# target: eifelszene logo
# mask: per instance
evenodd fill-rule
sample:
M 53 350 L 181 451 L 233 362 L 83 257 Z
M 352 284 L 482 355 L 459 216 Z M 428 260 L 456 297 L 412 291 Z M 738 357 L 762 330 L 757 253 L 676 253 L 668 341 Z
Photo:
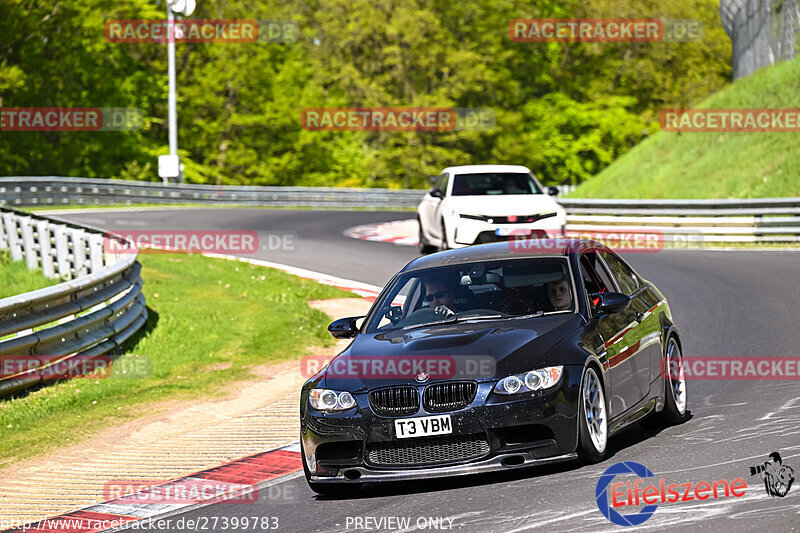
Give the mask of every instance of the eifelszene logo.
M 783 464 L 780 454 L 776 451 L 769 454 L 769 460 L 759 465 L 750 467 L 750 476 L 759 475 L 764 482 L 766 493 L 772 497 L 784 497 L 788 493 L 795 478 L 794 470 L 789 466 Z
M 635 474 L 642 478 L 654 477 L 653 472 L 648 469 L 643 465 L 633 462 L 623 462 L 613 465 L 605 471 L 598 481 L 596 488 L 596 499 L 598 507 L 603 515 L 616 525 L 631 526 L 641 524 L 650 518 L 657 508 L 656 504 L 646 506 L 638 512 L 626 515 L 622 515 L 613 508 L 615 502 L 613 497 L 609 499 L 607 491 L 614 478 L 618 475 L 623 474 Z
M 600 477 L 596 486 L 596 501 L 601 513 L 613 523 L 622 526 L 633 526 L 642 524 L 654 514 L 658 507 L 658 503 L 671 503 L 724 498 L 740 498 L 746 494 L 747 484 L 741 477 L 730 481 L 722 479 L 711 482 L 707 481 L 680 483 L 669 483 L 663 478 L 646 486 L 644 479 L 656 477 L 645 465 L 633 462 L 620 462 L 608 468 Z M 616 476 L 637 475 L 639 479 L 613 482 Z M 636 512 L 625 514 L 619 513 L 624 507 L 635 508 L 641 505 L 645 505 Z

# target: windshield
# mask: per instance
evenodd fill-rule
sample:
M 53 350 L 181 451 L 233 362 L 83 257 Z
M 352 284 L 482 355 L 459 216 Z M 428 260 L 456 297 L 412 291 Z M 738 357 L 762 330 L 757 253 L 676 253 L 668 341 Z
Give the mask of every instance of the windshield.
M 452 196 L 493 195 L 516 194 L 542 194 L 541 190 L 531 174 L 525 173 L 482 173 L 478 174 L 460 174 L 454 176 Z
M 375 333 L 399 329 L 407 329 L 440 323 L 444 324 L 474 320 L 486 320 L 574 312 L 573 284 L 565 258 L 527 258 L 470 263 L 411 272 L 402 275 L 380 296 L 366 325 L 365 333 Z

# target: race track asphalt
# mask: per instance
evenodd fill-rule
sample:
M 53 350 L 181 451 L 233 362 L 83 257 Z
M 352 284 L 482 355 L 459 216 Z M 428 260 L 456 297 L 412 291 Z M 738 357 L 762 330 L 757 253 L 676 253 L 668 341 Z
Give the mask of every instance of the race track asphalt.
M 242 522 L 234 529 L 232 517 L 277 517 L 278 530 L 296 532 L 383 531 L 449 530 L 474 532 L 673 530 L 680 527 L 695 531 L 766 532 L 800 531 L 800 479 L 784 498 L 767 496 L 762 479 L 749 475 L 749 467 L 764 463 L 774 450 L 800 475 L 800 381 L 689 381 L 688 387 L 690 419 L 680 426 L 648 431 L 637 424 L 610 440 L 610 457 L 602 464 L 587 466 L 569 464 L 494 474 L 392 485 L 370 485 L 352 497 L 315 496 L 301 477 L 290 477 L 262 489 L 259 501 L 248 505 L 216 504 L 172 517 L 171 531 L 243 531 Z M 800 356 L 800 252 L 714 251 L 709 250 L 627 254 L 626 259 L 667 296 L 682 337 L 684 353 L 689 356 Z M 293 250 L 262 250 L 254 257 L 383 286 L 399 268 L 416 257 L 416 248 L 350 239 L 342 233 L 352 226 L 412 218 L 411 212 L 354 212 L 256 209 L 178 209 L 164 210 L 66 214 L 62 217 L 114 230 L 256 230 L 263 238 L 269 233 L 295 235 Z M 610 466 L 621 461 L 640 462 L 669 484 L 743 478 L 749 486 L 744 497 L 659 504 L 654 514 L 640 526 L 626 528 L 613 524 L 599 512 L 594 493 L 599 476 Z M 185 528 L 185 520 L 200 518 L 206 527 Z

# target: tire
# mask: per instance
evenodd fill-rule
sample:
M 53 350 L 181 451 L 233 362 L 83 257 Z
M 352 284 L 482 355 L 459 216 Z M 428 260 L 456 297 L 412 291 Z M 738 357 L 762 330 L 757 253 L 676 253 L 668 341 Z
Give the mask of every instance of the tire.
M 579 396 L 578 445 L 577 451 L 579 459 L 584 463 L 589 464 L 599 463 L 606 458 L 608 446 L 608 409 L 603 389 L 602 382 L 593 367 L 588 366 L 583 375 Z M 591 416 L 587 417 L 587 409 Z
M 687 405 L 686 382 L 682 372 L 676 372 L 676 369 L 682 369 L 682 355 L 679 344 L 674 336 L 671 336 L 667 343 L 666 354 L 666 368 L 664 398 L 664 407 L 659 416 L 661 422 L 667 425 L 677 425 L 683 423 L 686 419 Z
M 683 380 L 683 402 L 676 401 L 675 392 L 672 388 L 672 380 L 670 375 L 673 368 L 679 367 L 679 365 L 670 364 L 670 355 L 680 357 L 678 361 L 682 361 L 682 355 L 678 344 L 674 337 L 670 337 L 667 343 L 667 352 L 665 355 L 667 377 L 664 381 L 664 406 L 662 411 L 653 413 L 640 421 L 640 425 L 647 429 L 658 429 L 672 425 L 677 425 L 685 421 L 687 404 L 686 397 L 685 380 Z
M 425 240 L 421 222 L 419 218 L 417 219 L 419 228 L 418 235 L 418 252 L 423 255 L 432 253 L 437 251 L 436 247 L 431 245 Z
M 301 438 L 301 458 L 306 481 L 311 490 L 318 494 L 327 495 L 349 495 L 359 490 L 363 484 L 360 483 L 319 483 L 311 481 L 310 477 L 311 477 L 308 467 L 307 467 L 305 455 L 302 444 L 302 435 Z
M 442 237 L 441 240 L 440 251 L 445 251 L 450 249 L 447 239 L 446 227 L 443 219 L 441 222 L 441 233 Z

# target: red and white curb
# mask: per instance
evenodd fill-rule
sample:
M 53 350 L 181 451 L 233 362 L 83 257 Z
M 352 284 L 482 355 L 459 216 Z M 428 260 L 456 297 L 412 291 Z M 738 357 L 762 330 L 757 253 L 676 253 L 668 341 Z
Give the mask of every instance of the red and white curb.
M 416 229 L 416 220 L 411 219 L 384 223 L 360 225 L 349 229 L 344 232 L 347 237 L 363 240 L 382 242 L 389 242 L 397 245 L 406 246 L 417 246 L 418 242 L 418 236 L 415 232 L 417 230 L 409 231 L 411 224 Z
M 299 474 L 302 470 L 299 441 L 275 449 L 246 457 L 221 466 L 199 472 L 161 484 L 151 486 L 132 494 L 93 505 L 61 515 L 7 530 L 6 533 L 40 532 L 45 533 L 93 533 L 102 531 L 128 529 L 134 527 L 133 522 L 156 517 L 160 519 L 201 507 L 230 500 L 230 503 L 243 503 L 236 498 L 244 498 L 248 495 L 258 498 L 257 490 L 279 479 L 283 480 L 293 474 Z M 214 491 L 189 491 L 189 497 L 184 490 L 176 503 L 156 503 L 170 493 L 170 487 L 184 487 L 213 484 Z
M 354 293 L 370 301 L 374 302 L 383 288 L 376 286 L 356 281 L 329 275 L 305 269 L 262 260 L 232 255 L 209 253 L 202 254 L 207 257 L 233 260 L 283 271 L 301 278 L 313 280 L 322 284 L 334 286 L 340 289 Z

